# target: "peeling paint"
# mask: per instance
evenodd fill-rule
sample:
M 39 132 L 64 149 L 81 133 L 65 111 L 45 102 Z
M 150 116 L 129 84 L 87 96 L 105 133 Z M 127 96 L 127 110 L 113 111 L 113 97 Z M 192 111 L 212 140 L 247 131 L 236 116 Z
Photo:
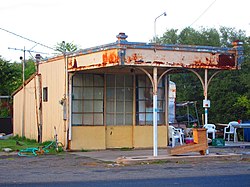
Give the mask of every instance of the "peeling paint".
M 111 51 L 112 52 L 106 51 L 105 51 L 102 56 L 103 64 L 102 62 L 103 66 L 105 66 L 110 63 L 116 63 L 120 60 L 119 59 L 117 52 Z
M 87 49 L 71 54 L 68 56 L 71 60 L 68 67 L 70 71 L 75 70 L 91 69 L 95 68 L 108 67 L 119 65 L 130 66 L 148 66 L 169 67 L 196 68 L 203 69 L 201 68 L 216 69 L 238 69 L 239 63 L 243 59 L 242 46 L 234 46 L 233 48 L 202 46 L 180 45 L 166 44 L 168 45 L 157 45 L 150 43 L 128 42 L 124 33 L 120 33 L 116 42 Z

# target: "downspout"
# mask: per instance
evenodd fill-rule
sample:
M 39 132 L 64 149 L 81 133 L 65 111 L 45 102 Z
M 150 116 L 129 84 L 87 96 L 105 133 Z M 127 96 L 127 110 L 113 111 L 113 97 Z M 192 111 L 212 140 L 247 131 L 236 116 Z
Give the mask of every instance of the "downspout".
M 42 102 L 41 95 L 42 95 L 41 90 L 41 84 L 39 70 L 39 65 L 41 57 L 40 54 L 36 54 L 35 59 L 36 57 L 36 68 L 35 85 L 35 94 L 36 110 L 36 118 L 37 122 L 38 138 L 38 142 L 41 143 L 42 143 L 42 113 L 41 109 L 42 111 L 41 102 Z M 38 81 L 38 85 L 36 85 L 36 81 Z M 38 88 L 38 93 L 37 92 L 37 86 Z M 40 99 L 38 101 L 37 97 L 38 98 Z M 38 95 L 38 97 L 36 96 Z
M 68 138 L 69 126 L 68 122 L 69 122 L 68 118 L 69 114 L 69 108 L 68 85 L 68 56 L 67 57 L 66 52 L 64 52 L 63 55 L 64 55 L 65 69 L 65 82 L 64 87 L 63 108 L 63 112 L 64 128 L 65 137 L 64 140 L 65 140 L 64 143 L 66 149 L 68 146 Z
M 75 75 L 71 73 L 70 75 L 69 73 L 69 86 L 68 91 L 69 89 L 68 100 L 68 134 L 67 147 L 65 148 L 70 149 L 70 142 L 72 138 L 72 123 L 71 119 L 72 120 L 71 116 L 72 110 L 72 85 L 73 75 Z

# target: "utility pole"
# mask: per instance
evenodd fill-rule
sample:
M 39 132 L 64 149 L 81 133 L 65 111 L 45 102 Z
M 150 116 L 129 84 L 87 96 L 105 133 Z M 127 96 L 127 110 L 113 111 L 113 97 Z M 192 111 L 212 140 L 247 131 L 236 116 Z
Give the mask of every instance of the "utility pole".
M 25 70 L 26 56 L 26 52 L 30 52 L 29 53 L 33 52 L 40 53 L 40 52 L 38 52 L 30 50 L 26 50 L 24 45 L 24 48 L 23 49 L 13 48 L 9 47 L 8 49 L 14 50 L 21 51 L 23 52 L 23 56 L 20 56 L 20 59 L 22 63 L 22 82 L 23 96 L 22 111 L 23 109 L 22 114 L 22 121 L 21 136 L 24 137 L 25 137 L 25 113 L 26 107 L 25 105 L 26 101 L 26 97 L 25 80 Z M 42 54 L 46 54 L 48 53 L 43 53 L 41 52 Z
M 157 71 L 157 67 L 154 67 L 153 70 L 153 77 L 152 81 L 153 91 L 153 156 L 158 156 L 158 132 L 157 125 L 158 127 L 157 116 L 158 111 L 157 106 L 157 90 L 158 86 Z M 154 49 L 156 53 L 156 22 L 158 18 L 162 16 L 166 16 L 167 15 L 165 11 L 164 13 L 155 18 L 154 25 L 155 49 Z

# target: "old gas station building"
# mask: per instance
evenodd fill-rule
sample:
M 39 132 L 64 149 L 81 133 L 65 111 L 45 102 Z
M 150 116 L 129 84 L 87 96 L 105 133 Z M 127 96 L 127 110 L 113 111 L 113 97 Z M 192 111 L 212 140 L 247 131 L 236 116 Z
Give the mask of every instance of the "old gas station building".
M 132 148 L 145 148 L 151 147 L 155 144 L 160 147 L 168 146 L 168 111 L 169 85 L 168 74 L 179 69 L 186 69 L 196 74 L 201 81 L 204 91 L 204 100 L 207 100 L 207 87 L 212 78 L 216 73 L 209 77 L 207 72 L 212 69 L 220 71 L 225 70 L 238 69 L 242 59 L 242 47 L 236 42 L 233 48 L 226 48 L 203 46 L 161 45 L 133 42 L 127 42 L 125 33 L 118 33 L 116 42 L 55 57 L 38 63 L 37 72 L 19 89 L 14 94 L 14 134 L 42 141 L 53 140 L 56 131 L 59 141 L 71 150 L 119 148 L 125 147 Z M 196 70 L 204 69 L 204 78 Z

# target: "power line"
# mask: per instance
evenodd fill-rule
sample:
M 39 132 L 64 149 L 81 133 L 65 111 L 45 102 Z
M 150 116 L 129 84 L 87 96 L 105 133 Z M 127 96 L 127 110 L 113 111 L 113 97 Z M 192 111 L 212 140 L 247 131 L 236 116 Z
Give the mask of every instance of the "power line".
M 29 41 L 37 44 L 52 50 L 54 51 L 58 51 L 48 46 L 43 44 L 30 39 L 15 33 L 0 27 L 0 29 L 4 31 L 19 37 L 21 38 Z
M 212 6 L 216 1 L 217 0 L 214 0 L 202 13 L 192 24 L 190 24 L 189 28 L 190 27 L 200 19 Z

